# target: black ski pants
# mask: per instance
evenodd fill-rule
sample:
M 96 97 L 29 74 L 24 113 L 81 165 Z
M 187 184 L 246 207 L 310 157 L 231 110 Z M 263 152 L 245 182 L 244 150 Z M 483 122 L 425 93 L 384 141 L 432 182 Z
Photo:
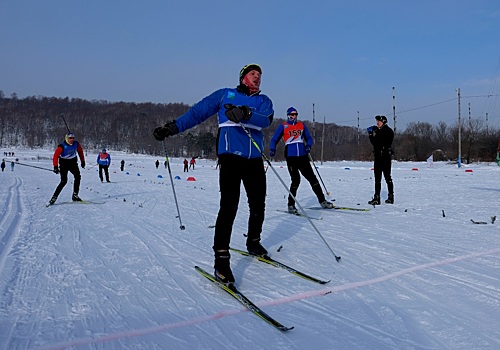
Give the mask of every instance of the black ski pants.
M 306 154 L 305 156 L 287 157 L 286 160 L 288 169 L 291 179 L 290 191 L 295 198 L 301 180 L 300 175 L 301 173 L 304 177 L 310 184 L 313 191 L 317 197 L 319 203 L 325 201 L 325 197 L 318 180 L 314 173 L 309 160 L 309 158 Z M 295 201 L 292 196 L 288 195 L 288 206 L 295 205 Z
M 240 187 L 242 182 L 245 189 L 250 213 L 248 224 L 247 241 L 260 240 L 264 218 L 266 190 L 266 177 L 262 158 L 252 158 L 248 159 L 235 155 L 219 155 L 219 162 L 220 169 L 219 174 L 220 198 L 220 206 L 216 222 L 213 251 L 215 252 L 225 250 L 229 250 L 233 224 L 237 213 L 240 196 Z
M 382 174 L 387 184 L 388 194 L 392 196 L 394 191 L 392 178 L 391 177 L 391 156 L 387 154 L 383 154 L 375 157 L 374 166 L 375 188 L 375 195 L 378 195 L 380 198 Z
M 99 164 L 99 176 L 102 183 L 103 179 L 103 172 L 104 170 L 105 177 L 107 182 L 109 182 L 109 166 L 105 165 L 103 165 Z
M 53 195 L 54 197 L 58 197 L 60 193 L 67 183 L 68 179 L 68 171 L 74 176 L 73 193 L 78 194 L 80 186 L 81 176 L 78 165 L 77 159 L 76 157 L 71 159 L 66 159 L 60 158 L 59 160 L 60 182 L 57 187 Z

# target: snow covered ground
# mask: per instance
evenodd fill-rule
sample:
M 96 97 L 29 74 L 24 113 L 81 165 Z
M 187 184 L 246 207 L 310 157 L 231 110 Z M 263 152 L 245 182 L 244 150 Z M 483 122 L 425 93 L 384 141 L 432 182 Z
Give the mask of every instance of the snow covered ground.
M 296 327 L 288 332 L 280 332 L 253 314 L 194 270 L 196 264 L 212 272 L 213 227 L 219 209 L 218 174 L 214 161 L 198 160 L 195 171 L 182 173 L 182 159 L 172 159 L 172 175 L 181 178 L 174 180 L 184 230 L 180 230 L 170 179 L 161 159 L 159 170 L 154 165 L 157 158 L 111 151 L 111 183 L 101 183 L 94 163 L 97 154 L 87 154 L 87 169 L 83 170 L 80 197 L 105 204 L 70 204 L 72 177 L 55 206 L 45 207 L 60 178 L 50 171 L 52 150 L 15 150 L 20 163 L 48 169 L 44 170 L 19 164 L 0 173 L 0 252 L 0 349 L 11 349 L 407 349 L 500 349 L 500 220 L 492 224 L 492 217 L 499 216 L 500 168 L 494 164 L 474 164 L 460 168 L 453 164 L 435 163 L 431 169 L 424 163 L 393 163 L 396 204 L 371 207 L 367 204 L 373 193 L 372 163 L 359 162 L 329 162 L 318 166 L 325 185 L 337 205 L 372 209 L 368 212 L 307 210 L 309 215 L 323 217 L 313 223 L 335 253 L 342 257 L 339 264 L 308 220 L 276 211 L 286 208 L 286 190 L 271 169 L 267 170 L 268 188 L 266 217 L 262 241 L 272 257 L 311 275 L 332 281 L 324 286 L 296 277 L 284 270 L 233 253 L 232 264 L 237 286 L 262 309 L 285 325 Z M 246 196 L 242 195 L 231 246 L 244 249 L 248 214 Z M 304 208 L 318 205 L 308 184 L 303 180 L 297 197 Z M 290 179 L 283 163 L 274 163 L 274 168 L 287 185 Z M 120 159 L 126 160 L 124 173 L 119 170 Z M 384 182 L 382 197 L 388 196 Z M 197 181 L 186 181 L 192 175 Z

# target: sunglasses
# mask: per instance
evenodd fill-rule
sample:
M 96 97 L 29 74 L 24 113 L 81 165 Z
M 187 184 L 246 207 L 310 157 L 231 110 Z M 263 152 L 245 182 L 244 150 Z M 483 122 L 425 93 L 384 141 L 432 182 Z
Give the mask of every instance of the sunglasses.
M 74 137 L 68 137 L 68 139 L 74 139 Z
M 288 115 L 294 116 L 298 116 L 298 113 L 291 113 Z

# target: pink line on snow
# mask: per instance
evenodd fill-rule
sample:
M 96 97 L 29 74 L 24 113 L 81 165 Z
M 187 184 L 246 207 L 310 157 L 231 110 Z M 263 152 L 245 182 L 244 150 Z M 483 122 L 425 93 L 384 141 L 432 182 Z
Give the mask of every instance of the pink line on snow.
M 322 296 L 367 286 L 387 281 L 394 278 L 417 271 L 439 266 L 445 265 L 464 260 L 492 254 L 500 253 L 500 248 L 496 248 L 491 250 L 486 251 L 443 260 L 431 263 L 424 264 L 401 270 L 379 277 L 363 281 L 350 283 L 320 290 L 316 290 L 304 293 L 296 294 L 290 296 L 272 300 L 256 303 L 259 307 L 277 305 L 297 301 L 317 296 Z M 46 347 L 38 348 L 41 350 L 59 350 L 77 346 L 106 342 L 130 337 L 134 337 L 163 332 L 173 329 L 186 327 L 229 316 L 248 311 L 246 308 L 222 311 L 217 313 L 180 322 L 161 325 L 156 327 L 116 333 L 92 339 L 81 339 Z

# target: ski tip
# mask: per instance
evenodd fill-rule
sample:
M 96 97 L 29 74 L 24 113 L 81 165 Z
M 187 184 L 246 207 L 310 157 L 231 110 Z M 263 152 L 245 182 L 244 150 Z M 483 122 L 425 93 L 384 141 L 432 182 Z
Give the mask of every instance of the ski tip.
M 340 256 L 335 256 L 336 261 L 339 262 L 340 262 L 341 258 Z
M 294 326 L 290 327 L 282 326 L 278 328 L 280 331 L 288 331 L 294 329 Z

